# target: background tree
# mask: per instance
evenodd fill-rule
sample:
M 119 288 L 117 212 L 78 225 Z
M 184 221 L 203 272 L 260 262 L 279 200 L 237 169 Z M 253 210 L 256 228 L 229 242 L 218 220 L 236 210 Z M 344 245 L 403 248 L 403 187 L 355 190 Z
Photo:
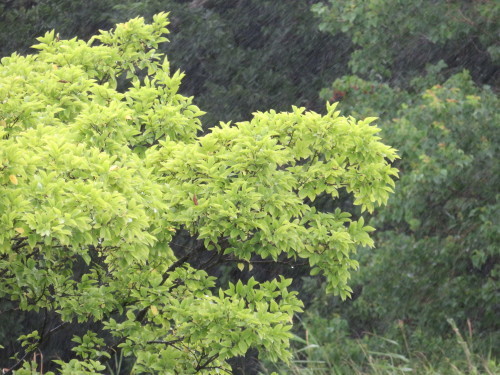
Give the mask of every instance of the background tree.
M 164 52 L 172 56 L 172 64 L 186 72 L 187 76 L 183 90 L 189 95 L 194 95 L 197 102 L 207 113 L 204 119 L 206 124 L 214 124 L 221 121 L 249 119 L 254 111 L 271 107 L 277 110 L 286 110 L 291 102 L 319 112 L 324 109 L 324 102 L 317 94 L 323 83 L 334 79 L 345 71 L 350 44 L 346 38 L 333 39 L 318 30 L 318 22 L 311 17 L 309 8 L 315 1 L 278 2 L 266 0 L 227 1 L 215 0 L 202 1 L 162 0 L 133 1 L 128 0 L 115 7 L 121 18 L 127 18 L 132 14 L 151 15 L 157 12 L 167 10 L 172 13 L 173 33 L 170 44 L 165 46 Z M 219 100 L 221 96 L 226 97 L 224 101 Z
M 400 85 L 424 73 L 428 64 L 434 64 L 442 60 L 447 64 L 448 76 L 467 68 L 477 82 L 495 84 L 499 83 L 498 65 L 500 61 L 500 47 L 498 35 L 498 20 L 500 16 L 500 7 L 496 1 L 475 1 L 455 0 L 451 1 L 399 0 L 329 0 L 314 5 L 312 9 L 321 21 L 320 29 L 335 35 L 342 33 L 346 34 L 358 48 L 351 55 L 349 65 L 353 73 L 370 79 L 389 80 Z
M 83 39 L 89 38 L 100 29 L 106 29 L 112 26 L 111 18 L 113 11 L 112 6 L 117 2 L 113 0 L 87 0 L 84 5 L 79 2 L 68 0 L 5 0 L 0 3 L 0 56 L 7 56 L 14 52 L 23 54 L 34 51 L 30 48 L 36 38 L 43 35 L 48 31 L 56 29 L 61 38 L 68 38 L 77 35 Z
M 498 168 L 495 158 L 498 153 L 498 129 L 500 121 L 496 108 L 499 104 L 498 97 L 487 87 L 476 87 L 466 71 L 452 77 L 444 82 L 423 90 L 416 96 L 404 91 L 398 91 L 386 85 L 351 77 L 335 82 L 335 87 L 348 91 L 342 106 L 346 112 L 362 116 L 377 112 L 382 113 L 381 123 L 385 137 L 397 145 L 402 158 L 398 166 L 402 172 L 401 182 L 394 197 L 388 206 L 377 213 L 375 223 L 382 229 L 378 232 L 379 250 L 364 259 L 370 266 L 362 276 L 363 293 L 354 304 L 367 314 L 362 321 L 373 329 L 377 328 L 377 315 L 387 325 L 399 318 L 430 330 L 435 333 L 448 331 L 447 318 L 453 318 L 464 325 L 467 319 L 473 320 L 476 332 L 491 333 L 498 329 L 494 310 L 499 301 L 495 285 L 498 272 L 498 232 L 495 228 L 493 216 L 498 209 Z M 428 77 L 420 83 L 434 81 L 435 77 Z M 404 263 L 405 269 L 403 276 L 399 271 Z
M 296 292 L 287 290 L 293 280 L 282 278 L 256 281 L 252 276 L 224 285 L 209 273 L 211 268 L 224 260 L 241 269 L 265 262 L 283 262 L 301 258 L 310 265 L 312 274 L 322 273 L 328 282 L 328 289 L 344 298 L 351 292 L 347 284 L 351 270 L 358 266 L 350 257 L 358 245 L 371 246 L 370 226 L 340 209 L 321 213 L 311 204 L 320 193 L 336 198 L 340 189 L 352 194 L 355 204 L 368 211 L 387 201 L 397 171 L 389 164 L 397 157 L 393 149 L 381 143 L 371 119 L 360 121 L 343 117 L 330 105 L 325 116 L 296 107 L 289 113 L 257 112 L 252 120 L 235 124 L 223 123 L 200 137 L 202 111 L 178 91 L 183 74 L 170 71 L 169 62 L 156 50 L 166 34 L 167 16 L 160 12 L 149 25 L 139 17 L 86 41 L 59 39 L 53 30 L 38 39 L 37 55 L 3 57 L 0 67 L 0 224 L 0 289 L 5 321 L 24 319 L 19 332 L 3 333 L 2 365 L 21 375 L 41 370 L 40 357 L 45 369 L 70 374 L 103 373 L 113 354 L 129 359 L 134 373 L 217 373 L 231 371 L 227 361 L 253 347 L 269 360 L 287 359 L 293 316 L 302 306 Z M 192 238 L 193 247 L 175 249 L 175 236 L 182 230 Z M 55 351 L 50 341 L 65 343 Z

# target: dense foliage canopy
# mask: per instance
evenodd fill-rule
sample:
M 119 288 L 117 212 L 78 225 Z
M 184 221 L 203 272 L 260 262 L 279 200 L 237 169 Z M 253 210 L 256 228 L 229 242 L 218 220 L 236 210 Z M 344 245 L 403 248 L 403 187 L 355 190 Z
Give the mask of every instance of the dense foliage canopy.
M 200 136 L 202 111 L 178 91 L 183 73 L 170 71 L 169 62 L 157 50 L 168 25 L 166 13 L 159 13 L 149 25 L 139 17 L 88 40 L 63 40 L 52 31 L 39 38 L 36 55 L 3 57 L 0 68 L 0 298 L 11 310 L 3 315 L 2 344 L 10 362 L 1 365 L 26 375 L 36 368 L 37 355 L 54 361 L 61 374 L 93 374 L 105 371 L 112 355 L 128 358 L 135 373 L 217 373 L 230 370 L 227 360 L 254 348 L 272 361 L 287 359 L 293 316 L 303 306 L 296 293 L 287 289 L 293 281 L 282 277 L 256 281 L 253 277 L 224 285 L 210 273 L 213 266 L 225 261 L 240 269 L 265 261 L 306 260 L 313 274 L 322 273 L 329 289 L 344 298 L 351 293 L 346 281 L 358 264 L 350 257 L 359 245 L 373 246 L 369 233 L 374 229 L 340 209 L 326 213 L 314 207 L 316 196 L 328 194 L 334 200 L 342 191 L 351 194 L 355 205 L 369 211 L 386 202 L 393 186 L 395 150 L 381 143 L 371 117 L 361 121 L 340 116 L 334 105 L 328 105 L 325 116 L 294 106 L 291 112 L 257 112 L 249 122 L 223 123 Z M 182 232 L 192 239 L 190 248 L 175 246 L 175 237 Z M 65 342 L 54 351 L 49 342 Z
M 479 332 L 490 333 L 497 331 L 496 307 L 500 303 L 496 284 L 499 272 L 498 253 L 500 238 L 495 218 L 500 209 L 498 191 L 500 171 L 496 158 L 500 141 L 498 105 L 498 97 L 487 87 L 476 87 L 466 71 L 443 82 L 421 90 L 418 96 L 375 82 L 368 82 L 355 77 L 347 77 L 334 83 L 335 87 L 349 92 L 341 106 L 347 113 L 362 116 L 380 112 L 384 136 L 397 146 L 402 157 L 399 166 L 402 176 L 395 195 L 388 206 L 377 213 L 375 223 L 379 230 L 377 235 L 379 251 L 366 256 L 365 261 L 371 265 L 362 272 L 363 295 L 355 302 L 364 316 L 363 321 L 374 329 L 380 320 L 386 324 L 402 319 L 443 334 L 449 329 L 446 319 L 451 318 L 464 324 L 469 318 Z
M 500 15 L 500 5 L 494 1 L 471 1 L 463 0 L 441 1 L 413 0 L 328 0 L 327 4 L 323 3 L 315 4 L 312 9 L 321 21 L 320 28 L 333 34 L 346 33 L 358 48 L 351 55 L 349 65 L 354 73 L 371 79 L 384 80 L 388 79 L 401 84 L 413 77 L 421 75 L 429 64 L 434 64 L 441 60 L 445 62 L 452 73 L 465 68 L 469 69 L 477 80 L 484 83 L 494 81 L 500 84 L 497 67 L 500 62 L 500 44 L 498 36 L 498 22 Z

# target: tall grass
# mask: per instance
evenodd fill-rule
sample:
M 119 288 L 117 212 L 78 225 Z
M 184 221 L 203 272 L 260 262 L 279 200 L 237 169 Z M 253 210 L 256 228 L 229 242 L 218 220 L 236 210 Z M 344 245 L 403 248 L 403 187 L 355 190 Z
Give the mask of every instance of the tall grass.
M 448 320 L 453 335 L 450 339 L 441 342 L 441 350 L 436 349 L 436 345 L 413 347 L 404 323 L 398 321 L 397 326 L 401 336 L 396 340 L 373 334 L 365 334 L 363 338 L 353 338 L 346 335 L 347 330 L 331 327 L 332 321 L 325 324 L 326 320 L 316 319 L 308 323 L 301 321 L 302 335 L 293 337 L 293 359 L 289 364 L 276 366 L 269 364 L 262 364 L 261 374 L 269 375 L 274 372 L 278 374 L 305 375 L 391 375 L 401 374 L 446 375 L 500 375 L 500 367 L 496 359 L 484 354 L 475 353 L 473 349 L 473 331 L 469 322 L 467 336 L 462 334 L 453 320 Z

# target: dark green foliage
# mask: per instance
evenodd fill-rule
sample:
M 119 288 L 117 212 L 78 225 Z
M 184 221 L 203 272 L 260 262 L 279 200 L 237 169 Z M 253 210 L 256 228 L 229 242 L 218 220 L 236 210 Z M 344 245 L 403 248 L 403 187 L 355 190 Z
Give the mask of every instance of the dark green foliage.
M 498 66 L 500 62 L 500 48 L 498 32 L 498 23 L 500 15 L 500 4 L 495 1 L 470 1 L 464 0 L 442 1 L 414 0 L 329 0 L 327 4 L 320 3 L 314 6 L 313 10 L 321 20 L 320 28 L 333 34 L 344 33 L 350 37 L 353 43 L 359 47 L 351 56 L 349 64 L 354 73 L 373 79 L 387 79 L 401 83 L 423 73 L 427 64 L 443 60 L 448 64 L 451 74 L 465 68 L 469 69 L 476 81 L 482 82 L 499 83 Z
M 425 333 L 447 335 L 451 331 L 446 319 L 451 317 L 464 329 L 470 321 L 477 336 L 489 335 L 498 331 L 497 309 L 500 303 L 498 290 L 500 234 L 496 221 L 500 211 L 498 186 L 500 186 L 500 166 L 498 162 L 500 134 L 499 98 L 487 87 L 476 87 L 466 71 L 452 77 L 441 85 L 437 84 L 422 90 L 416 95 L 375 82 L 364 81 L 355 77 L 347 77 L 332 84 L 336 89 L 346 92 L 341 107 L 347 114 L 365 116 L 382 113 L 381 124 L 384 136 L 399 148 L 401 177 L 394 196 L 387 207 L 376 212 L 374 223 L 378 228 L 375 252 L 360 252 L 361 272 L 355 278 L 353 289 L 361 292 L 353 302 L 343 309 L 343 314 L 357 332 L 372 331 L 388 334 L 396 321 L 400 320 Z M 414 82 L 416 88 L 436 78 L 430 76 Z M 332 93 L 324 90 L 325 97 Z
M 499 211 L 500 165 L 498 161 L 500 137 L 499 99 L 490 90 L 474 87 L 467 74 L 463 73 L 452 77 L 441 86 L 437 85 L 421 93 L 420 97 L 397 113 L 394 120 L 386 126 L 386 136 L 398 144 L 402 158 L 400 167 L 403 173 L 397 195 L 388 208 L 379 214 L 376 222 L 388 229 L 380 233 L 380 251 L 370 263 L 384 265 L 383 275 L 373 275 L 377 285 L 366 290 L 366 296 L 383 301 L 377 294 L 396 297 L 393 305 L 399 306 L 397 314 L 402 318 L 408 318 L 438 332 L 444 332 L 447 317 L 452 317 L 462 324 L 469 318 L 479 332 L 493 332 L 498 329 L 497 309 L 500 302 L 496 284 L 499 274 L 500 230 L 495 224 Z M 381 284 L 387 269 L 401 269 L 401 265 L 405 265 L 402 277 L 397 285 Z M 381 312 L 388 318 L 391 303 L 387 300 Z M 387 267 L 391 260 L 397 264 Z M 404 305 L 405 295 L 408 302 Z
M 346 37 L 334 39 L 318 30 L 318 22 L 311 17 L 310 5 L 318 1 L 286 1 L 280 2 L 264 0 L 236 1 L 215 0 L 199 1 L 170 1 L 148 0 L 139 2 L 128 0 L 115 8 L 128 17 L 132 11 L 146 16 L 166 9 L 172 13 L 172 29 L 171 42 L 165 48 L 165 52 L 173 57 L 172 64 L 187 73 L 183 88 L 187 94 L 194 95 L 198 104 L 206 110 L 205 124 L 213 124 L 219 120 L 223 121 L 249 118 L 251 112 L 271 107 L 283 111 L 292 102 L 314 110 L 322 110 L 324 103 L 316 94 L 323 85 L 346 71 L 347 59 L 350 44 Z
M 88 38 L 99 29 L 106 29 L 112 26 L 110 19 L 113 5 L 118 1 L 114 0 L 88 0 L 84 2 L 69 0 L 8 0 L 0 2 L 0 57 L 9 55 L 15 51 L 22 54 L 34 51 L 29 49 L 36 37 L 41 36 L 54 28 L 61 38 L 68 38 L 78 34 L 82 39 Z

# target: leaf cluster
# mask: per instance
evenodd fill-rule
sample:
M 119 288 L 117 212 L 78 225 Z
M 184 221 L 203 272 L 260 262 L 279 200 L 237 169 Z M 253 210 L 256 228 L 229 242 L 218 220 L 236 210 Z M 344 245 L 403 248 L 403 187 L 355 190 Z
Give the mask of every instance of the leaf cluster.
M 1 60 L 0 64 L 0 298 L 22 312 L 30 312 L 42 321 L 38 329 L 19 338 L 27 344 L 14 345 L 12 369 L 31 366 L 27 359 L 62 331 L 74 327 L 71 352 L 55 362 L 60 373 L 101 373 L 114 352 L 133 360 L 132 371 L 140 373 L 218 373 L 230 370 L 227 360 L 253 348 L 272 360 L 287 359 L 293 314 L 303 307 L 295 292 L 287 291 L 292 281 L 284 278 L 262 282 L 253 279 L 224 286 L 206 271 L 222 259 L 251 263 L 255 259 L 306 259 L 314 272 L 325 274 L 330 290 L 344 298 L 349 295 L 349 272 L 358 266 L 350 257 L 358 245 L 372 246 L 369 234 L 373 228 L 341 211 L 321 212 L 312 206 L 317 195 L 326 193 L 335 199 L 341 189 L 353 195 L 355 204 L 369 211 L 387 201 L 397 173 L 390 163 L 396 159 L 395 150 L 381 143 L 373 118 L 360 121 L 343 117 L 330 105 L 325 116 L 294 107 L 290 113 L 258 112 L 250 122 L 222 123 L 205 136 L 199 136 L 201 111 L 190 99 L 178 93 L 183 73 L 170 71 L 169 61 L 156 49 L 165 39 L 168 14 L 158 13 L 150 25 L 139 17 L 85 41 L 77 39 L 61 40 L 53 30 L 38 39 L 37 54 L 25 56 L 14 54 Z M 173 234 L 184 230 L 190 233 L 193 245 L 185 251 L 174 251 Z

